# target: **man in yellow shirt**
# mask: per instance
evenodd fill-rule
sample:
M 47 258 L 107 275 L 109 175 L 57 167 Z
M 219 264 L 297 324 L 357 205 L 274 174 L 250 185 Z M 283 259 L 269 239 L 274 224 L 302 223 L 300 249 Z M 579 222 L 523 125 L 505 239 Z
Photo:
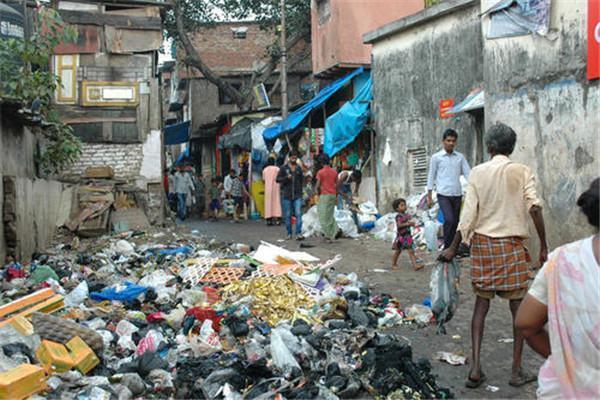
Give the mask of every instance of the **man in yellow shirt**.
M 522 242 L 529 237 L 528 215 L 532 218 L 541 244 L 539 261 L 544 262 L 548 256 L 541 202 L 537 196 L 534 177 L 529 167 L 512 161 L 507 157 L 513 152 L 516 142 L 516 134 L 510 127 L 498 122 L 487 131 L 486 143 L 491 160 L 472 169 L 470 176 L 463 209 L 457 232 L 451 246 L 440 255 L 441 260 L 452 260 L 461 241 L 471 245 L 471 279 L 476 299 L 471 328 L 472 344 L 472 364 L 465 386 L 472 388 L 480 386 L 486 378 L 481 369 L 480 352 L 485 320 L 491 300 L 496 295 L 509 301 L 514 324 L 517 310 L 528 289 L 530 257 Z M 519 386 L 535 380 L 535 376 L 526 373 L 520 368 L 524 337 L 513 329 L 514 339 L 512 374 L 509 384 Z

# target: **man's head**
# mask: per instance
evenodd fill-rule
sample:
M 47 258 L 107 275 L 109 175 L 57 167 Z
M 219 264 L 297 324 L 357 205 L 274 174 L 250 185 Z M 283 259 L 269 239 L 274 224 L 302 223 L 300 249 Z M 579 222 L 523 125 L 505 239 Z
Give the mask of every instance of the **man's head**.
M 488 129 L 485 139 L 485 141 L 489 154 L 493 156 L 498 154 L 508 156 L 513 152 L 515 147 L 517 136 L 513 129 L 502 123 L 498 122 Z
M 292 165 L 297 163 L 298 156 L 297 152 L 293 151 L 289 153 L 289 163 L 292 164 Z
M 240 173 L 238 176 L 238 179 L 241 181 L 245 180 L 244 179 L 244 175 Z
M 326 154 L 322 154 L 320 157 L 320 161 L 323 166 L 329 166 L 330 164 L 330 159 Z
M 444 150 L 449 153 L 453 152 L 457 142 L 458 137 L 458 133 L 454 130 L 450 128 L 444 131 L 443 136 L 443 142 Z
M 230 175 L 232 178 L 236 176 L 236 172 L 235 169 L 231 169 L 230 171 Z
M 211 181 L 213 186 L 218 186 L 219 184 L 219 180 L 217 178 L 213 178 Z
M 352 181 L 357 183 L 361 183 L 362 178 L 362 174 L 360 170 L 353 170 L 351 174 L 351 179 Z

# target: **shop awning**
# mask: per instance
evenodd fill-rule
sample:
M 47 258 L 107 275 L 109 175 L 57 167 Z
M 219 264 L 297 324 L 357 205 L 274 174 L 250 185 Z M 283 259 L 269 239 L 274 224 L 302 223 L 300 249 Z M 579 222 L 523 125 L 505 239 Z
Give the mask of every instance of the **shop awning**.
M 365 70 L 361 67 L 342 78 L 334 82 L 323 89 L 311 100 L 299 109 L 289 114 L 289 116 L 279 124 L 278 124 L 266 129 L 263 134 L 265 141 L 273 141 L 285 133 L 298 128 L 311 111 L 320 106 L 334 94 L 348 83 L 355 77 Z
M 461 112 L 471 111 L 476 109 L 480 109 L 484 108 L 485 98 L 484 91 L 480 88 L 479 88 L 472 91 L 464 100 L 457 104 L 448 111 L 449 114 L 455 114 Z
M 354 98 L 342 106 L 337 112 L 327 119 L 325 128 L 324 151 L 329 157 L 332 157 L 351 143 L 352 143 L 364 127 L 369 117 L 370 107 L 370 102 L 372 99 L 372 78 L 370 77 Z
M 252 133 L 251 135 L 252 126 L 255 122 L 260 121 L 260 119 L 250 118 L 244 118 L 239 121 L 230 129 L 228 133 L 220 137 L 219 148 L 222 149 L 230 149 L 235 147 L 246 150 L 250 150 L 252 147 Z
M 166 126 L 164 129 L 164 139 L 165 145 L 172 145 L 184 143 L 189 141 L 189 135 L 190 121 L 185 121 L 183 122 Z

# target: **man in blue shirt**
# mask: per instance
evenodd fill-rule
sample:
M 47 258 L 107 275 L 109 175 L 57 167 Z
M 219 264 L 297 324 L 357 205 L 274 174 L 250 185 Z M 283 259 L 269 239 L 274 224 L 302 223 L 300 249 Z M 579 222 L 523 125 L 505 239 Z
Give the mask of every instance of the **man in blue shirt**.
M 460 153 L 454 150 L 456 145 L 458 135 L 456 131 L 452 129 L 447 129 L 443 134 L 443 149 L 432 156 L 430 164 L 427 187 L 428 191 L 427 198 L 428 206 L 431 207 L 433 203 L 432 196 L 432 190 L 436 189 L 438 202 L 443 213 L 444 219 L 444 249 L 449 248 L 454 238 L 458 226 L 462 197 L 462 188 L 460 182 L 461 175 L 468 179 L 470 171 L 470 167 L 464 156 Z

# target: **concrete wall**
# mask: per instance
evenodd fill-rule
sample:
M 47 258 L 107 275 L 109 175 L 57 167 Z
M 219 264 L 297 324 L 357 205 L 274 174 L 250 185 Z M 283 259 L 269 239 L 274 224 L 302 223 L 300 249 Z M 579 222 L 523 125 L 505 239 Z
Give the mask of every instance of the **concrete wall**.
M 486 87 L 486 126 L 501 121 L 512 127 L 518 134 L 517 148 L 512 158 L 532 167 L 537 178 L 539 192 L 545 203 L 544 213 L 551 247 L 581 238 L 592 232 L 575 205 L 578 196 L 600 172 L 599 153 L 600 111 L 600 80 L 587 81 L 585 76 L 587 59 L 587 0 L 552 1 L 551 28 L 556 30 L 559 39 L 552 41 L 532 35 L 490 40 L 485 40 L 483 56 Z M 496 0 L 485 0 L 480 7 L 483 11 Z M 483 18 L 483 33 L 487 31 L 488 18 Z
M 329 3 L 330 14 L 329 18 L 320 21 L 317 9 L 317 0 L 312 0 L 311 11 L 312 41 L 312 65 L 314 74 L 318 74 L 339 64 L 354 65 L 369 65 L 371 61 L 371 46 L 362 43 L 362 35 L 380 26 L 421 10 L 424 6 L 424 0 L 379 0 L 359 1 L 337 0 L 318 0 Z
M 376 124 L 377 138 L 379 194 L 379 209 L 389 211 L 394 198 L 411 194 L 411 183 L 408 151 L 425 147 L 428 157 L 441 148 L 441 136 L 444 129 L 451 127 L 459 132 L 458 150 L 464 154 L 472 165 L 475 158 L 476 131 L 474 118 L 466 114 L 450 119 L 441 119 L 439 115 L 439 100 L 450 98 L 460 101 L 475 87 L 481 86 L 483 80 L 481 27 L 477 15 L 479 11 L 478 2 L 470 2 L 467 8 L 425 21 L 374 43 L 372 72 L 374 84 L 374 113 Z M 390 164 L 384 166 L 381 162 L 388 139 L 393 159 Z
M 62 225 L 70 213 L 73 193 L 72 189 L 57 181 L 37 179 L 34 162 L 38 139 L 30 130 L 25 128 L 14 116 L 16 109 L 0 106 L 1 121 L 0 127 L 0 263 L 3 263 L 7 254 L 15 255 L 19 260 L 28 260 L 33 252 L 45 249 L 51 242 L 57 226 Z
M 13 246 L 7 247 L 7 251 L 14 254 L 17 260 L 29 260 L 33 252 L 43 250 L 50 244 L 57 228 L 65 222 L 69 216 L 74 193 L 73 187 L 67 187 L 57 181 L 20 177 L 16 178 L 10 177 L 4 177 L 5 188 L 4 193 L 4 216 L 7 217 L 7 209 L 12 208 L 14 213 L 15 236 L 9 239 L 9 233 L 5 231 L 7 243 L 12 238 Z

